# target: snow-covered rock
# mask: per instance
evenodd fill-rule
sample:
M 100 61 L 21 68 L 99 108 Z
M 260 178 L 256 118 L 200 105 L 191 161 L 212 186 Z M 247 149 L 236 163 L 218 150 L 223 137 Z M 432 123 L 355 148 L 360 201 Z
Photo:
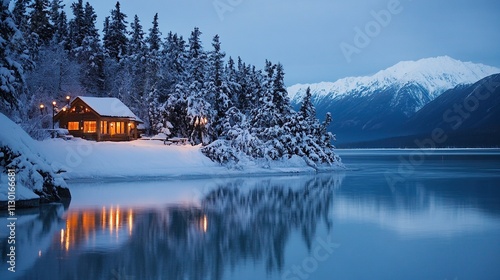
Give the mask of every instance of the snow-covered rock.
M 5 207 L 9 198 L 7 185 L 9 181 L 8 170 L 14 170 L 15 186 L 15 193 L 16 206 L 33 206 L 37 206 L 39 203 L 61 201 L 72 198 L 63 178 L 55 172 L 36 148 L 38 146 L 34 140 L 20 127 L 5 116 L 6 115 L 0 114 L 0 155 L 0 168 L 1 176 L 0 183 L 2 187 L 0 189 L 0 207 Z

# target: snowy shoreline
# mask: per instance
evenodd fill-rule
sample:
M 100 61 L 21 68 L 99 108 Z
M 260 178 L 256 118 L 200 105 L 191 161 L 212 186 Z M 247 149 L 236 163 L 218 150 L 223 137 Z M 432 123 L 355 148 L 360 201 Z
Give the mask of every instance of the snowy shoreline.
M 77 139 L 66 141 L 59 139 L 49 139 L 44 141 L 37 142 L 39 151 L 41 151 L 54 170 L 65 171 L 61 173 L 67 182 L 86 182 L 122 180 L 135 180 L 139 181 L 146 180 L 181 179 L 212 178 L 246 176 L 290 175 L 295 174 L 313 174 L 321 172 L 333 172 L 345 169 L 341 166 L 333 166 L 314 168 L 308 165 L 302 158 L 295 156 L 287 160 L 273 161 L 267 162 L 258 160 L 241 162 L 236 166 L 229 168 L 211 160 L 201 153 L 200 146 L 165 146 L 162 141 L 148 140 L 137 140 L 129 142 L 96 142 Z

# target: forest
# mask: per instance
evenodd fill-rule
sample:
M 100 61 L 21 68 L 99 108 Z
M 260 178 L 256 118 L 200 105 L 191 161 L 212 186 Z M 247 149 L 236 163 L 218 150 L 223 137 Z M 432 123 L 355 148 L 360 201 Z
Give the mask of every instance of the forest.
M 292 110 L 285 85 L 283 65 L 266 60 L 262 69 L 246 63 L 240 58 L 226 57 L 218 35 L 214 35 L 209 48 L 204 48 L 199 28 L 195 27 L 187 39 L 174 32 L 162 33 L 159 29 L 157 13 L 152 20 L 152 27 L 145 31 L 137 14 L 131 19 L 123 13 L 118 1 L 102 24 L 102 32 L 97 27 L 97 15 L 90 3 L 79 0 L 71 4 L 71 14 L 67 15 L 61 0 L 18 0 L 12 3 L 2 0 L 0 28 L 0 112 L 11 118 L 36 139 L 38 130 L 47 126 L 38 104 L 50 104 L 54 99 L 61 103 L 66 96 L 98 96 L 117 97 L 145 122 L 149 134 L 165 133 L 172 136 L 187 137 L 192 145 L 202 144 L 202 152 L 213 160 L 222 163 L 236 163 L 245 158 L 271 160 L 287 159 L 296 156 L 302 157 L 310 166 L 331 165 L 339 160 L 334 151 L 334 136 L 327 128 L 332 120 L 329 112 L 322 123 L 317 118 L 310 91 L 306 94 L 299 111 Z

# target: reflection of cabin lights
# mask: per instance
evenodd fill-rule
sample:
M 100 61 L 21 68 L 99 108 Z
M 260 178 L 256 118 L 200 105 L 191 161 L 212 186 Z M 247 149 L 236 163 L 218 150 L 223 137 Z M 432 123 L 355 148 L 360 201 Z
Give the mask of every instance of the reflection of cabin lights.
M 60 241 L 61 245 L 61 247 L 64 241 L 64 231 L 65 233 L 64 229 L 61 229 L 60 237 Z
M 38 252 L 38 256 L 41 257 L 42 253 L 42 251 L 40 249 Z
M 106 209 L 104 206 L 102 209 L 102 218 L 101 216 L 102 223 L 101 228 L 104 229 L 106 225 Z
M 69 236 L 70 230 L 70 226 L 68 223 L 67 228 L 65 239 L 65 248 L 67 252 L 69 249 L 69 241 L 70 237 Z
M 120 221 L 120 211 L 119 207 L 117 207 L 116 212 L 115 223 L 115 227 L 116 233 L 118 236 L 118 232 Z
M 112 233 L 114 225 L 114 218 L 113 211 L 113 207 L 110 208 L 109 219 L 109 223 L 110 233 Z
M 128 213 L 128 219 L 129 235 L 133 234 L 132 233 L 133 221 L 133 213 L 131 208 Z
M 203 231 L 206 232 L 207 232 L 208 224 L 208 220 L 206 215 L 204 215 L 203 220 Z

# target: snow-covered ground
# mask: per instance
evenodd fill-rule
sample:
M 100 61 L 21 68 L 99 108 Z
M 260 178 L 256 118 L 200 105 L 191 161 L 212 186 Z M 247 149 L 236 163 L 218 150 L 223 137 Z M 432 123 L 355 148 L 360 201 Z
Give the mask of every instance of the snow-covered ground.
M 178 146 L 174 145 L 168 146 L 164 145 L 162 141 L 150 140 L 137 140 L 129 142 L 96 142 L 77 139 L 66 141 L 59 139 L 49 139 L 38 143 L 39 149 L 56 170 L 62 170 L 66 171 L 63 176 L 67 179 L 94 179 L 127 178 L 134 180 L 150 177 L 174 177 L 178 178 L 189 177 L 215 177 L 254 174 L 305 173 L 316 173 L 315 169 L 308 166 L 302 158 L 294 157 L 286 161 L 262 162 L 249 161 L 239 164 L 239 168 L 228 168 L 212 161 L 201 153 L 200 146 Z

